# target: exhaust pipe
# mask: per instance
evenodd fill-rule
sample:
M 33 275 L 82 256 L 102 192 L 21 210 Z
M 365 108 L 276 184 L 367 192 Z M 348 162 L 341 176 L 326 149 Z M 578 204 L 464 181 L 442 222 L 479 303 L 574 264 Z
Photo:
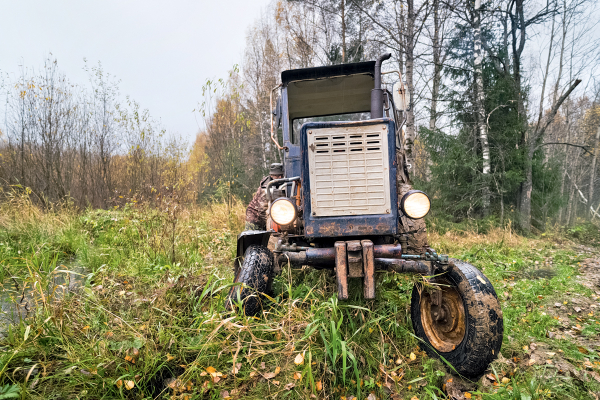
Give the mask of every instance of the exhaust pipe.
M 374 79 L 374 88 L 371 93 L 371 119 L 379 118 L 383 118 L 383 91 L 381 88 L 381 68 L 382 62 L 390 58 L 392 53 L 387 53 L 378 57 L 375 64 Z

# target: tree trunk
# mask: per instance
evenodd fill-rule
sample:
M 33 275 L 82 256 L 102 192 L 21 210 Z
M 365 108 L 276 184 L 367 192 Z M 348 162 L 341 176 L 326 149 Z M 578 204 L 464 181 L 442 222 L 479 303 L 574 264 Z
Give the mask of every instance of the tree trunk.
M 485 99 L 483 87 L 482 70 L 482 63 L 483 59 L 482 54 L 481 29 L 481 0 L 475 0 L 474 43 L 474 71 L 476 87 L 476 105 L 478 117 L 479 133 L 479 137 L 482 150 L 482 171 L 484 183 L 483 192 L 483 214 L 487 217 L 489 213 L 490 199 L 489 181 L 490 169 L 490 157 L 485 107 Z
M 407 113 L 405 144 L 405 151 L 406 161 L 408 165 L 410 174 L 414 177 L 415 171 L 415 167 L 414 142 L 416 137 L 415 128 L 415 118 L 412 104 L 414 97 L 414 87 L 413 83 L 414 75 L 414 38 L 415 34 L 414 29 L 415 20 L 414 5 L 414 0 L 407 0 L 407 17 L 405 47 L 406 76 L 411 105 Z
M 589 206 L 592 207 L 593 205 L 594 186 L 595 182 L 596 172 L 597 160 L 600 153 L 600 126 L 599 124 L 597 131 L 595 143 L 595 148 L 594 155 L 592 161 L 591 171 L 590 176 L 589 191 L 588 198 Z
M 520 199 L 519 203 L 520 207 L 519 212 L 519 225 L 524 232 L 529 233 L 531 229 L 531 196 L 533 184 L 532 177 L 532 162 L 535 149 L 535 143 L 528 143 L 527 158 L 525 161 L 525 179 L 521 187 Z
M 434 34 L 432 39 L 434 71 L 432 85 L 429 129 L 433 131 L 436 129 L 437 117 L 437 105 L 441 80 L 442 65 L 441 60 L 440 31 L 441 27 L 439 12 L 439 0 L 435 0 L 433 6 L 434 30 Z
M 347 62 L 346 57 L 347 46 L 346 45 L 346 31 L 345 10 L 345 1 L 347 0 L 342 0 L 341 3 L 341 19 L 342 41 L 342 63 L 346 63 Z

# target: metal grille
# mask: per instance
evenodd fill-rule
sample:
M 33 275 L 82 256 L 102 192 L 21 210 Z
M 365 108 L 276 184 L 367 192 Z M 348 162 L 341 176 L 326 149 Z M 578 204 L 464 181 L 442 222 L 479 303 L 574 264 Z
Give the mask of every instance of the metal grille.
M 387 134 L 387 124 L 363 126 L 326 128 L 308 130 L 311 206 L 313 216 L 333 216 L 379 214 L 390 214 L 389 168 Z

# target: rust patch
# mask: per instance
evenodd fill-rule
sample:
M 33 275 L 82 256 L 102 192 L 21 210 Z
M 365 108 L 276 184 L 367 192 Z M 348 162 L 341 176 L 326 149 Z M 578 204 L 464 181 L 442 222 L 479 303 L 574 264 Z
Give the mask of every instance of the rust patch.
M 338 299 L 343 300 L 348 300 L 347 268 L 346 249 L 346 242 L 336 242 L 334 246 L 335 246 L 336 254 L 335 260 L 336 266 L 336 276 L 338 291 Z
M 373 243 L 369 240 L 361 240 L 362 248 L 363 259 L 364 277 L 364 281 L 363 286 L 365 299 L 375 299 L 375 282 L 374 275 L 375 269 L 374 258 Z
M 439 301 L 435 302 L 435 293 L 424 293 L 420 304 L 421 310 L 421 321 L 425 332 L 430 342 L 438 351 L 445 352 L 449 352 L 453 350 L 461 343 L 464 338 L 466 330 L 466 324 L 465 311 L 462 299 L 458 291 L 446 280 L 437 283 L 444 285 L 431 290 L 438 292 Z
M 334 222 L 328 224 L 324 224 L 319 227 L 319 233 L 322 234 L 326 236 L 337 236 L 339 232 L 339 226 Z M 312 234 L 312 232 L 309 233 Z M 308 229 L 307 232 L 308 234 Z

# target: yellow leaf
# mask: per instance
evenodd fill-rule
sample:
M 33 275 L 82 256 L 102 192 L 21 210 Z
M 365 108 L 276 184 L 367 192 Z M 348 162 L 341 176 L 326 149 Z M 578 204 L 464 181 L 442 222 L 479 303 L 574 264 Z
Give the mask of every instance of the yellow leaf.
M 294 379 L 297 380 L 301 380 L 302 376 L 303 375 L 299 372 L 295 372 L 293 376 Z
M 467 392 L 465 392 L 464 395 L 464 397 L 468 399 L 472 398 L 472 397 L 471 393 Z
M 167 361 L 170 361 L 174 359 L 175 357 L 169 354 L 167 354 Z
M 316 387 L 317 391 L 321 391 L 322 389 L 322 383 L 321 381 L 317 381 L 316 383 Z
M 302 353 L 299 353 L 295 358 L 294 362 L 296 365 L 300 365 L 304 363 L 304 357 Z
M 416 360 L 416 356 L 415 353 L 411 352 L 410 355 L 410 360 L 412 361 Z
M 134 364 L 135 364 L 135 361 L 131 356 L 127 355 L 125 356 L 125 360 Z
M 126 389 L 126 390 L 130 390 L 134 388 L 135 384 L 134 381 L 128 380 L 129 381 L 125 381 L 124 385 Z
M 505 384 L 509 383 L 510 381 L 510 379 L 506 377 L 503 377 L 502 379 L 502 383 Z
M 218 372 L 216 370 L 216 369 L 210 366 L 206 368 L 206 372 L 207 372 L 211 374 Z
M 123 381 L 122 380 L 118 380 L 116 383 L 116 385 L 119 389 L 123 384 Z

